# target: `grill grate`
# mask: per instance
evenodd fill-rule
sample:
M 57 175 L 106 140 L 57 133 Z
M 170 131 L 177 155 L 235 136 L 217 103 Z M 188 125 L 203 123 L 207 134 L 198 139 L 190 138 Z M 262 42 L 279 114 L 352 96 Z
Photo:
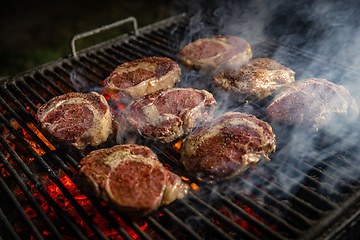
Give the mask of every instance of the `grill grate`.
M 179 154 L 170 146 L 144 142 L 154 150 L 165 165 L 180 175 L 188 178 L 193 188 L 186 198 L 177 201 L 143 218 L 131 218 L 123 214 L 114 212 L 96 198 L 83 195 L 71 181 L 77 169 L 78 162 L 86 153 L 69 152 L 46 140 L 39 131 L 39 125 L 34 116 L 38 107 L 53 97 L 72 91 L 87 91 L 98 90 L 101 82 L 116 66 L 124 62 L 148 56 L 165 56 L 176 60 L 176 53 L 185 37 L 190 17 L 179 15 L 140 29 L 137 37 L 127 34 L 79 52 L 77 58 L 67 57 L 2 81 L 0 103 L 0 161 L 1 167 L 0 192 L 2 196 L 0 200 L 0 236 L 10 236 L 14 239 L 220 239 L 311 239 L 336 235 L 339 230 L 334 224 L 340 225 L 348 219 L 356 217 L 360 195 L 360 179 L 359 158 L 357 153 L 359 126 L 352 126 L 344 131 L 343 137 L 336 137 L 321 132 L 310 141 L 316 144 L 303 155 L 289 154 L 285 149 L 298 147 L 287 134 L 293 129 L 277 128 L 278 151 L 271 156 L 272 161 L 263 163 L 231 180 L 212 185 L 208 185 L 189 177 L 178 162 Z M 330 67 L 322 60 L 295 49 L 284 48 L 273 42 L 263 42 L 253 45 L 255 57 L 270 57 L 294 69 L 302 78 L 308 75 L 325 77 Z M 261 116 L 261 107 L 245 105 L 234 109 L 252 111 Z M 332 70 L 332 80 L 342 75 L 344 70 L 339 67 Z M 111 139 L 101 147 L 107 147 L 116 143 Z M 281 59 L 276 59 L 282 51 Z M 308 134 L 299 137 L 308 138 Z

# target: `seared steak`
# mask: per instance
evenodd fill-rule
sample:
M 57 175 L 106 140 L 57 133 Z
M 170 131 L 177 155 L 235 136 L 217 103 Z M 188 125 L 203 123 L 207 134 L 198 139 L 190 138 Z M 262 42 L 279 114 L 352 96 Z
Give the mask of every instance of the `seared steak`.
M 111 148 L 92 151 L 80 161 L 80 165 L 79 170 L 74 180 L 79 188 L 85 193 L 97 196 L 106 202 L 115 209 L 125 212 L 131 215 L 144 215 L 156 209 L 160 206 L 170 203 L 177 199 L 182 198 L 186 195 L 189 188 L 187 184 L 183 183 L 180 177 L 166 169 L 159 161 L 157 157 L 153 151 L 147 147 L 134 144 L 128 144 L 124 145 L 117 145 Z
M 234 67 L 239 66 L 243 64 L 248 62 L 252 57 L 252 53 L 251 48 L 248 42 L 241 38 L 233 36 L 225 35 L 216 35 L 211 37 L 199 39 L 195 41 L 188 44 L 181 49 L 178 55 L 180 62 L 189 67 L 197 69 L 203 69 L 207 71 L 212 71 L 216 69 L 221 66 Z
M 36 115 L 38 120 L 41 124 L 42 131 L 48 136 L 58 142 L 68 144 L 78 149 L 82 149 L 89 145 L 96 146 L 106 141 L 112 131 L 112 116 L 106 99 L 101 95 L 95 92 L 85 93 L 72 92 L 59 96 L 55 97 L 39 108 Z
M 133 102 L 126 108 L 125 112 L 126 120 L 143 136 L 149 139 L 165 143 L 169 143 L 190 132 L 199 123 L 207 120 L 211 118 L 215 108 L 216 102 L 211 93 L 204 90 L 198 90 L 190 88 L 172 88 L 170 89 L 163 89 L 145 96 Z
M 296 81 L 280 91 L 274 98 L 267 108 L 266 113 L 270 120 L 281 123 L 291 125 L 295 125 L 318 130 L 318 128 L 325 125 L 335 117 L 339 117 L 343 120 L 352 121 L 358 116 L 359 111 L 355 101 L 348 91 L 343 86 L 335 84 L 324 79 L 312 78 Z
M 176 82 L 180 81 L 181 71 L 177 63 L 168 58 L 160 57 L 147 57 L 145 58 L 139 59 L 119 65 L 102 83 L 102 93 L 111 96 L 118 94 L 117 98 L 121 98 L 128 97 L 132 99 L 136 99 L 161 89 L 172 88 Z
M 230 178 L 235 175 L 245 170 L 257 162 L 263 157 L 269 161 L 268 155 L 274 151 L 276 147 L 275 142 L 275 136 L 270 125 L 252 115 L 236 112 L 228 112 L 216 118 L 193 131 L 189 136 L 184 139 L 181 148 L 181 161 L 187 171 L 194 176 L 202 178 L 206 181 L 217 181 Z
M 221 86 L 225 90 L 231 90 L 245 95 L 249 95 L 258 99 L 263 99 L 271 95 L 276 90 L 290 83 L 295 81 L 295 72 L 288 68 L 268 58 L 256 58 L 238 68 L 226 68 L 217 73 L 214 78 L 216 86 Z

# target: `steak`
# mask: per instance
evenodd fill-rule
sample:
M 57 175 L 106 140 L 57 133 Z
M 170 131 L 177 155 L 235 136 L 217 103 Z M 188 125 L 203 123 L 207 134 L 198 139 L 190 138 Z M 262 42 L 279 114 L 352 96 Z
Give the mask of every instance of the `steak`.
M 111 148 L 95 150 L 91 152 L 80 161 L 79 170 L 75 177 L 75 181 L 78 187 L 85 193 L 99 197 L 115 209 L 136 216 L 141 216 L 155 210 L 160 206 L 169 204 L 177 199 L 184 197 L 187 193 L 189 186 L 183 182 L 179 176 L 169 171 L 161 164 L 156 155 L 149 147 L 132 144 L 127 144 L 125 145 L 117 145 Z
M 206 71 L 213 71 L 220 67 L 236 67 L 248 62 L 252 57 L 252 53 L 250 45 L 245 39 L 233 36 L 227 35 L 216 35 L 208 38 L 203 38 L 192 42 L 180 49 L 178 56 L 179 61 L 186 66 L 197 69 L 198 70 L 202 69 Z
M 267 58 L 256 58 L 238 68 L 226 68 L 222 70 L 214 76 L 215 85 L 225 90 L 230 90 L 243 95 L 254 97 L 258 99 L 263 99 L 273 94 L 273 92 L 286 85 L 295 81 L 295 72 L 271 59 Z
M 55 97 L 50 100 L 44 105 L 40 106 L 36 114 L 38 120 L 41 124 L 41 128 L 44 133 L 52 139 L 58 142 L 72 146 L 78 149 L 84 149 L 87 145 L 96 146 L 106 141 L 109 136 L 112 132 L 112 116 L 107 102 L 105 97 L 95 92 L 87 93 L 70 92 L 70 93 Z
M 102 93 L 110 96 L 117 95 L 116 99 L 128 98 L 132 99 L 136 99 L 161 89 L 164 89 L 173 87 L 175 83 L 180 81 L 181 70 L 176 62 L 168 58 L 162 57 L 148 57 L 139 59 L 121 64 L 102 82 Z
M 313 78 L 296 81 L 280 91 L 269 104 L 266 110 L 267 117 L 272 121 L 284 124 L 299 126 L 312 129 L 316 131 L 321 127 L 325 126 L 332 121 L 336 121 L 340 119 L 350 122 L 358 117 L 359 111 L 355 101 L 348 91 L 343 86 L 335 84 L 324 79 Z
M 187 171 L 195 177 L 199 177 L 208 182 L 217 181 L 228 179 L 252 166 L 262 158 L 269 160 L 268 155 L 276 150 L 275 140 L 275 136 L 270 125 L 252 115 L 236 112 L 228 112 L 206 123 L 195 130 L 188 136 L 184 140 L 181 147 L 181 161 Z
M 132 127 L 136 129 L 142 136 L 151 140 L 167 143 L 171 142 L 188 133 L 196 127 L 196 125 L 211 118 L 215 109 L 216 102 L 211 93 L 210 93 L 205 90 L 200 90 L 189 88 L 173 88 L 169 89 L 163 89 L 145 96 L 129 104 L 125 111 L 126 120 L 129 122 Z

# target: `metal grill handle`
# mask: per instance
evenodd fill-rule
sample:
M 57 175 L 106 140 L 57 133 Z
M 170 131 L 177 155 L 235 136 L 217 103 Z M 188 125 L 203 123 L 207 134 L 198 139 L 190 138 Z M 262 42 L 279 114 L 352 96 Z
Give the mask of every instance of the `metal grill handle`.
M 78 34 L 73 37 L 71 41 L 71 48 L 72 54 L 76 59 L 77 55 L 75 45 L 75 41 L 98 33 L 112 28 L 117 27 L 121 25 L 129 22 L 133 22 L 133 26 L 135 35 L 138 36 L 139 34 L 138 30 L 138 26 L 137 21 L 135 17 L 128 17 L 128 18 L 121 20 L 118 21 L 108 25 L 105 25 L 101 27 L 85 32 Z

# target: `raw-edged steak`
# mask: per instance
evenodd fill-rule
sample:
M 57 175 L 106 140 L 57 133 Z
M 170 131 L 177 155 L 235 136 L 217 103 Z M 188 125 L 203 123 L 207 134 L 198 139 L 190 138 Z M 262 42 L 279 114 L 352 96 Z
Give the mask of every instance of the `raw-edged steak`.
M 184 140 L 181 147 L 181 161 L 187 171 L 194 176 L 199 177 L 206 181 L 217 181 L 227 179 L 247 169 L 260 160 L 262 157 L 269 160 L 268 155 L 276 150 L 275 140 L 275 136 L 270 125 L 252 115 L 236 112 L 228 112 L 206 123 L 195 130 L 187 137 Z
M 197 69 L 203 69 L 207 71 L 213 71 L 220 67 L 236 67 L 248 62 L 252 57 L 252 53 L 250 45 L 245 39 L 233 36 L 227 35 L 217 35 L 207 38 L 202 38 L 190 43 L 179 50 L 178 58 L 183 65 Z
M 295 81 L 295 72 L 271 59 L 267 58 L 256 58 L 238 68 L 224 68 L 214 77 L 215 85 L 220 87 L 225 90 L 230 90 L 242 94 L 242 95 L 254 97 L 258 99 L 263 99 L 271 95 L 280 88 Z
M 186 195 L 189 188 L 182 180 L 179 176 L 169 171 L 161 164 L 153 151 L 147 147 L 134 144 L 127 144 L 125 145 L 117 145 L 111 148 L 96 150 L 91 152 L 81 160 L 79 170 L 75 178 L 76 185 L 84 192 L 99 197 L 115 209 L 129 214 L 138 216 L 143 215 L 155 210 L 160 206 L 169 204 L 177 199 L 182 198 Z
M 78 149 L 84 149 L 87 145 L 96 146 L 106 141 L 109 136 L 112 132 L 112 116 L 107 102 L 105 97 L 95 92 L 85 93 L 72 92 L 59 96 L 55 97 L 50 100 L 39 108 L 36 115 L 38 120 L 41 124 L 42 131 L 48 136 L 58 142 L 68 144 Z
M 161 89 L 164 89 L 173 87 L 175 83 L 180 81 L 181 70 L 176 62 L 168 58 L 162 57 L 144 57 L 146 58 L 139 59 L 121 64 L 102 82 L 102 93 L 111 96 L 117 94 L 116 98 L 119 99 L 124 98 L 136 99 Z
M 339 120 L 347 122 L 351 122 L 358 116 L 359 112 L 358 108 L 354 99 L 350 94 L 347 89 L 340 85 L 335 84 L 324 79 L 313 78 L 296 81 L 280 91 L 274 98 L 267 108 L 266 113 L 269 119 L 276 122 L 284 124 L 300 126 L 316 130 L 320 127 L 324 126 L 332 120 Z
M 152 140 L 167 143 L 171 142 L 193 130 L 200 122 L 206 121 L 212 118 L 216 103 L 216 102 L 211 93 L 204 90 L 200 90 L 189 88 L 172 88 L 158 91 L 154 93 L 145 96 L 133 102 L 127 107 L 125 112 L 126 120 L 144 137 Z

